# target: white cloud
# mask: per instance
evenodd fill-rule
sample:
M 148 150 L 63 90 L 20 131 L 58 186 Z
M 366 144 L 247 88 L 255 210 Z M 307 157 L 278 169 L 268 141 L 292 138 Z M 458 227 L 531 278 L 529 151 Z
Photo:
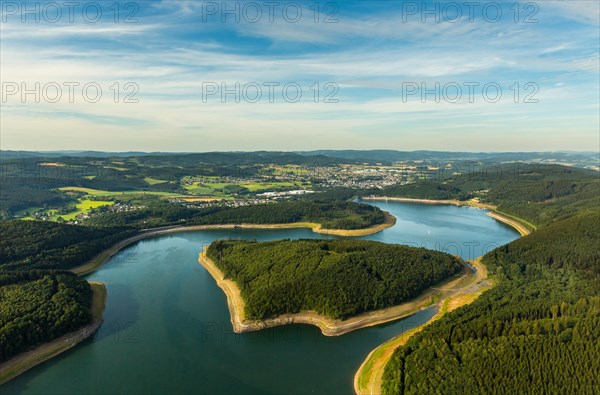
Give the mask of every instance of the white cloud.
M 68 149 L 72 148 L 164 150 L 276 148 L 280 149 L 339 148 L 340 140 L 349 147 L 386 146 L 439 149 L 476 143 L 467 140 L 484 130 L 497 136 L 488 146 L 501 143 L 513 144 L 526 134 L 544 132 L 552 136 L 575 128 L 581 137 L 569 148 L 585 148 L 598 132 L 598 69 L 600 62 L 593 27 L 577 25 L 560 33 L 560 39 L 550 43 L 547 36 L 553 27 L 539 23 L 533 25 L 474 23 L 441 24 L 403 23 L 398 15 L 350 16 L 336 24 L 313 23 L 309 18 L 294 26 L 288 23 L 227 25 L 228 33 L 241 35 L 243 40 L 260 39 L 256 51 L 239 48 L 230 38 L 219 41 L 213 26 L 199 24 L 197 2 L 174 2 L 169 0 L 154 5 L 169 18 L 163 19 L 155 15 L 136 25 L 56 26 L 2 25 L 2 82 L 46 83 L 56 81 L 98 82 L 106 95 L 96 104 L 82 102 L 50 104 L 18 103 L 14 99 L 2 108 L 2 148 Z M 483 102 L 458 104 L 411 101 L 404 103 L 400 98 L 403 82 L 498 82 L 509 85 L 517 81 L 537 81 L 540 85 L 540 105 L 526 106 L 507 101 L 494 105 Z M 265 103 L 201 103 L 201 89 L 204 82 L 246 83 L 299 82 L 308 96 L 312 82 L 334 82 L 340 85 L 339 103 Z M 138 83 L 140 104 L 113 103 L 110 88 L 115 81 L 121 84 L 130 81 Z M 177 35 L 179 27 L 187 34 L 202 32 L 194 41 Z M 438 146 L 427 145 L 433 136 L 439 136 Z M 575 15 L 584 8 L 568 8 L 569 15 Z M 538 145 L 550 148 L 551 137 Z M 464 139 L 454 133 L 458 131 L 466 133 Z M 263 38 L 272 43 L 265 48 Z
M 596 25 L 600 25 L 600 2 L 593 0 L 557 0 L 553 1 L 548 1 L 539 3 L 542 10 L 547 9 L 564 17 L 572 19 L 576 21 Z

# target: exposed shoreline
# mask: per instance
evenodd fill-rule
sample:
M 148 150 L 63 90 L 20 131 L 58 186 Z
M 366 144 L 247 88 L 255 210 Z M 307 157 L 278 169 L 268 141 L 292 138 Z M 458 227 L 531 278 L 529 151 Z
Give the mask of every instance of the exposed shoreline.
M 394 197 L 390 197 L 373 196 L 361 198 L 362 200 L 375 201 L 395 201 L 411 203 L 436 204 L 449 205 L 464 206 L 468 206 L 487 209 L 495 209 L 496 207 L 489 204 L 481 203 L 477 200 L 473 199 L 465 201 L 454 199 L 420 199 L 416 198 Z
M 383 223 L 366 228 L 352 230 L 330 229 L 322 228 L 321 224 L 306 222 L 289 223 L 279 224 L 233 224 L 213 225 L 171 226 L 159 228 L 143 230 L 139 233 L 131 237 L 116 243 L 85 263 L 70 270 L 79 275 L 86 275 L 91 273 L 98 269 L 120 250 L 133 243 L 143 239 L 160 235 L 199 230 L 228 229 L 279 229 L 310 228 L 313 232 L 321 234 L 352 237 L 374 234 L 393 226 L 396 222 L 396 217 L 384 211 L 385 219 Z
M 410 337 L 441 317 L 446 313 L 460 307 L 471 303 L 479 297 L 482 292 L 492 287 L 487 278 L 487 270 L 480 257 L 470 262 L 476 270 L 476 275 L 471 283 L 467 283 L 462 287 L 446 297 L 439 300 L 438 304 L 438 312 L 426 323 L 401 334 L 382 344 L 370 352 L 357 371 L 354 377 L 354 390 L 357 395 L 377 394 L 381 392 L 382 379 L 385 367 L 396 349 L 406 343 Z M 497 207 L 489 204 L 485 204 L 473 199 L 468 201 L 448 200 L 415 199 L 409 198 L 369 197 L 363 200 L 380 201 L 393 201 L 421 203 L 426 204 L 447 204 L 461 206 L 469 206 L 488 210 L 487 215 L 514 228 L 522 237 L 530 234 L 531 230 L 520 221 L 509 217 L 497 211 Z
M 487 211 L 487 215 L 516 229 L 520 234 L 522 236 L 526 236 L 532 232 L 529 229 L 517 221 L 507 217 L 495 211 Z
M 206 256 L 206 249 L 199 256 L 198 262 L 209 272 L 226 296 L 229 309 L 231 322 L 235 333 L 245 333 L 290 324 L 307 324 L 319 327 L 324 336 L 339 336 L 355 330 L 397 320 L 411 315 L 434 304 L 435 298 L 442 298 L 446 295 L 454 292 L 454 288 L 465 282 L 470 282 L 475 273 L 465 265 L 465 269 L 460 275 L 456 275 L 430 288 L 420 295 L 410 301 L 384 309 L 363 313 L 344 320 L 332 319 L 311 311 L 291 314 L 285 314 L 272 318 L 260 320 L 246 320 L 244 313 L 245 302 L 243 299 L 239 288 L 233 280 L 225 278 L 222 272 L 211 259 Z
M 422 325 L 401 334 L 382 344 L 370 352 L 357 371 L 354 377 L 354 390 L 357 395 L 377 394 L 381 392 L 382 377 L 385 367 L 396 349 L 406 343 L 410 337 L 441 317 L 447 312 L 471 303 L 479 297 L 482 292 L 493 286 L 487 279 L 487 270 L 480 257 L 471 262 L 477 273 L 474 282 L 466 285 L 445 298 L 440 299 L 438 303 L 438 312 L 428 321 Z M 496 206 L 482 203 L 474 199 L 467 201 L 400 198 L 370 197 L 363 200 L 382 201 L 388 200 L 429 204 L 448 204 L 460 206 L 469 206 L 488 210 L 487 215 L 514 228 L 522 237 L 531 233 L 530 229 L 521 221 L 498 212 Z
M 419 332 L 424 328 L 440 318 L 446 313 L 463 306 L 471 303 L 475 300 L 486 290 L 491 288 L 491 284 L 486 280 L 487 276 L 487 268 L 481 263 L 480 258 L 470 262 L 475 269 L 475 276 L 463 283 L 461 288 L 455 290 L 443 298 L 441 298 L 437 304 L 438 310 L 434 316 L 425 323 L 419 326 L 401 334 L 382 344 L 370 352 L 357 371 L 354 377 L 354 390 L 357 395 L 366 395 L 379 394 L 381 390 L 382 378 L 385 367 L 396 349 L 404 344 L 415 334 Z
M 93 299 L 91 308 L 93 319 L 91 323 L 75 331 L 66 334 L 52 341 L 39 345 L 35 349 L 21 353 L 0 364 L 0 386 L 30 369 L 70 349 L 91 336 L 99 329 L 103 321 L 103 315 L 106 302 L 106 288 L 103 283 L 95 282 L 90 282 L 93 293 Z
M 531 233 L 531 230 L 523 223 L 516 219 L 507 216 L 497 211 L 497 207 L 493 205 L 482 203 L 475 199 L 464 201 L 454 199 L 448 200 L 419 199 L 396 197 L 367 197 L 362 200 L 373 201 L 396 201 L 409 203 L 432 204 L 447 205 L 466 206 L 489 210 L 487 215 L 514 228 L 521 236 L 525 236 Z

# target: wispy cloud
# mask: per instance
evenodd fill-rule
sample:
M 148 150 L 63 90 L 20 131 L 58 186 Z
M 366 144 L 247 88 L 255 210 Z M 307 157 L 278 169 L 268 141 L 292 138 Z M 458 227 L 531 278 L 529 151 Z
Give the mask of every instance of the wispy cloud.
M 141 8 L 135 24 L 115 23 L 109 20 L 99 23 L 26 24 L 14 19 L 2 24 L 0 66 L 2 83 L 25 83 L 30 90 L 36 83 L 93 82 L 102 86 L 103 97 L 97 104 L 78 99 L 73 102 L 37 103 L 30 98 L 23 103 L 20 94 L 11 95 L 2 107 L 2 148 L 74 148 L 168 150 L 213 149 L 282 149 L 335 148 L 336 142 L 344 141 L 345 148 L 383 145 L 406 149 L 459 147 L 461 143 L 484 151 L 506 144 L 518 145 L 525 137 L 531 149 L 556 149 L 557 135 L 568 129 L 580 137 L 570 142 L 570 149 L 585 148 L 597 143 L 600 52 L 597 19 L 592 15 L 598 2 L 541 2 L 536 24 L 515 23 L 511 16 L 492 24 L 480 17 L 470 20 L 464 16 L 453 23 L 423 22 L 417 17 L 408 18 L 389 4 L 339 3 L 338 23 L 316 23 L 306 7 L 306 17 L 292 24 L 279 17 L 273 21 L 222 23 L 220 19 L 204 20 L 206 2 L 165 0 L 138 4 Z M 296 82 L 303 87 L 303 100 L 295 104 L 284 101 L 279 90 L 273 103 L 263 98 L 257 103 L 221 101 L 219 94 L 204 103 L 201 91 L 207 82 L 228 85 Z M 503 101 L 491 104 L 482 100 L 438 103 L 430 97 L 423 103 L 419 92 L 403 101 L 403 88 L 407 82 L 432 86 L 471 83 L 497 83 L 503 87 Z M 339 103 L 322 103 L 324 83 L 337 83 Z M 139 88 L 137 104 L 125 104 L 123 85 L 131 81 Z M 538 85 L 537 104 L 526 105 L 521 101 L 530 92 L 522 90 L 529 81 Z M 319 83 L 319 103 L 313 103 L 314 83 Z M 119 102 L 114 103 L 114 84 L 118 82 Z M 38 138 L 41 129 L 54 138 Z M 484 132 L 486 140 L 471 141 Z M 519 102 L 514 102 L 515 89 L 519 90 Z M 481 96 L 481 85 L 474 93 Z

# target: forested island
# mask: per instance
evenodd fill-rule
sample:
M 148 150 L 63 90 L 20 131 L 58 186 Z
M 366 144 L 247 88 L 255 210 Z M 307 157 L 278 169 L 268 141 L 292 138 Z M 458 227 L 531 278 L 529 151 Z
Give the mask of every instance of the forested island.
M 367 311 L 381 309 L 403 303 L 417 296 L 427 288 L 461 272 L 465 267 L 458 258 L 440 252 L 400 245 L 392 245 L 372 241 L 354 240 L 286 240 L 266 242 L 220 240 L 212 243 L 207 250 L 207 255 L 227 277 L 235 281 L 245 302 L 245 317 L 251 320 L 259 320 L 285 314 L 312 311 L 331 319 L 344 319 Z

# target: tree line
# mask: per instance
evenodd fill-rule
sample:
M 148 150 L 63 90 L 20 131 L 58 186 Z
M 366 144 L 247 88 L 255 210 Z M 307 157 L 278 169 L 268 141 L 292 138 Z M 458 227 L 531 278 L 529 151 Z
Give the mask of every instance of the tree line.
M 107 213 L 89 218 L 84 224 L 92 226 L 134 226 L 140 228 L 149 228 L 168 225 L 200 225 L 223 224 L 240 224 L 244 223 L 263 224 L 306 222 L 320 223 L 324 228 L 335 229 L 360 229 L 383 223 L 385 219 L 384 213 L 378 208 L 370 205 L 339 201 L 299 201 L 283 201 L 275 203 L 237 207 L 212 207 L 201 209 L 195 209 L 173 204 L 161 203 L 150 204 L 144 209 L 128 212 Z
M 21 221 L 8 220 L 0 222 L 0 270 L 62 269 L 69 269 L 83 263 L 119 241 L 136 233 L 134 229 L 123 227 L 97 228 L 82 226 L 62 224 L 44 221 Z

